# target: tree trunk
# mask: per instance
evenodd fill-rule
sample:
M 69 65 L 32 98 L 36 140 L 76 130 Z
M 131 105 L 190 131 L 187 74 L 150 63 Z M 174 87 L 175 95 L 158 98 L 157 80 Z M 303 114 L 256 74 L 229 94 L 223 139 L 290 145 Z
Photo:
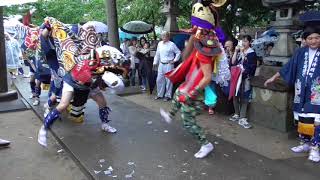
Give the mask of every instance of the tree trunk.
M 106 13 L 107 17 L 108 33 L 108 38 L 110 45 L 118 49 L 120 49 L 120 45 L 118 27 L 117 9 L 116 2 L 116 0 L 106 0 Z
M 156 29 L 155 20 L 154 16 L 154 12 L 152 10 L 152 18 L 153 32 L 154 40 L 157 40 Z
M 0 93 L 3 93 L 8 92 L 7 74 L 6 60 L 5 51 L 5 40 L 4 35 L 3 18 L 3 7 L 0 6 Z

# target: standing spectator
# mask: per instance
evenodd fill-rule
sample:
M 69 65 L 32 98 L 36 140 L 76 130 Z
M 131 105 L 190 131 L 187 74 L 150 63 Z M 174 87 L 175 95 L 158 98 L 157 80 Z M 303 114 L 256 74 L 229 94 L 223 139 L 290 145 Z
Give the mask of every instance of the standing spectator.
M 134 86 L 135 86 L 136 74 L 138 71 L 139 84 L 142 88 L 142 79 L 141 74 L 139 70 L 140 60 L 137 58 L 136 53 L 138 52 L 137 43 L 137 38 L 135 37 L 133 37 L 131 41 L 131 45 L 129 47 L 130 58 L 131 62 L 131 67 L 130 65 L 131 70 L 130 77 L 131 85 Z
M 238 41 L 235 39 L 228 39 L 225 43 L 225 50 L 227 57 L 229 61 L 230 66 L 232 64 L 231 60 L 232 62 L 232 58 L 235 51 L 235 47 L 238 45 Z
M 141 37 L 140 39 L 139 48 L 139 52 L 143 53 L 145 55 L 141 58 L 139 58 L 140 60 L 140 64 L 139 69 L 142 80 L 142 84 L 141 89 L 143 91 L 145 91 L 147 86 L 147 61 L 150 56 L 150 46 L 148 42 L 145 37 Z
M 256 54 L 252 48 L 251 47 L 251 43 L 252 39 L 250 35 L 245 35 L 242 40 L 243 42 L 243 47 L 241 47 L 237 46 L 233 55 L 232 60 L 232 64 L 241 67 L 242 79 L 238 94 L 234 97 L 233 96 L 233 101 L 235 112 L 235 114 L 229 119 L 232 121 L 238 121 L 238 124 L 243 127 L 247 129 L 251 128 L 252 126 L 248 123 L 247 118 L 247 109 L 252 93 L 252 88 L 250 84 L 250 80 L 255 74 L 257 63 L 257 58 Z
M 120 46 L 122 53 L 124 54 L 125 60 L 122 65 L 125 68 L 129 71 L 131 65 L 130 58 L 131 60 L 130 56 L 131 57 L 129 50 L 129 46 L 131 45 L 131 41 L 127 38 L 125 38 L 123 42 Z
M 150 45 L 148 42 L 144 42 L 143 44 L 143 48 L 141 49 L 137 55 L 139 54 L 138 58 L 140 59 L 140 70 L 139 68 L 142 78 L 142 86 L 141 90 L 144 91 L 146 90 L 147 84 L 147 79 L 149 84 L 149 88 L 151 87 L 150 84 L 152 83 L 150 77 L 152 77 L 152 61 L 151 64 L 151 68 L 150 65 Z M 142 42 L 141 39 L 140 42 Z
M 18 41 L 13 38 L 7 33 L 5 33 L 5 40 L 6 56 L 6 60 L 8 71 L 11 75 L 11 78 L 15 79 L 18 72 L 17 71 L 20 63 L 21 55 L 21 51 L 19 46 Z
M 142 49 L 144 48 L 145 43 L 147 43 L 147 39 L 145 37 L 141 37 L 140 40 L 139 44 L 139 48 Z
M 123 42 L 120 46 L 120 47 L 122 51 L 122 52 L 127 59 L 131 58 L 130 57 L 129 47 L 131 43 L 129 39 L 125 38 Z
M 169 41 L 169 32 L 165 32 L 161 34 L 162 41 L 159 42 L 153 64 L 154 68 L 158 65 L 157 86 L 157 95 L 154 99 L 160 99 L 164 97 L 166 102 L 172 98 L 172 89 L 173 85 L 169 79 L 165 77 L 165 73 L 169 72 L 170 71 L 174 68 L 174 63 L 180 60 L 181 52 L 178 48 L 173 42 Z

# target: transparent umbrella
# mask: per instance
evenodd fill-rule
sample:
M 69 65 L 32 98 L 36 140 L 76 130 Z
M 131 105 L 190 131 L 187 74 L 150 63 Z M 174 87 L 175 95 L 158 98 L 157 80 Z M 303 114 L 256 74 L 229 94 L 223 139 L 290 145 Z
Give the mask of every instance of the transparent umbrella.
M 94 27 L 96 32 L 99 33 L 107 33 L 108 31 L 108 26 L 105 24 L 101 22 L 97 21 L 90 21 L 86 23 L 82 26 L 86 29 L 86 27 L 91 26 L 93 26 Z
M 123 27 L 119 28 L 124 32 L 132 34 L 145 34 L 149 33 L 153 31 L 153 26 L 145 22 L 141 21 L 130 21 L 123 25 Z

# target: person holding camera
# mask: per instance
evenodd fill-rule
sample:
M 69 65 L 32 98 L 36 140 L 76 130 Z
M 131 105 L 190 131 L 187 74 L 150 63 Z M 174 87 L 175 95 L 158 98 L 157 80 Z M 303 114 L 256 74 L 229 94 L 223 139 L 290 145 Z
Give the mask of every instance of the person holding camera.
M 242 39 L 242 45 L 237 46 L 233 55 L 232 60 L 232 65 L 234 65 L 241 69 L 241 73 L 239 81 L 241 81 L 240 88 L 239 86 L 238 93 L 233 97 L 233 101 L 235 113 L 229 120 L 234 121 L 238 121 L 238 124 L 244 128 L 248 129 L 253 126 L 248 122 L 247 115 L 247 108 L 252 95 L 252 88 L 250 84 L 250 80 L 255 74 L 256 69 L 257 65 L 257 57 L 255 51 L 251 47 L 252 38 L 248 35 L 244 35 Z

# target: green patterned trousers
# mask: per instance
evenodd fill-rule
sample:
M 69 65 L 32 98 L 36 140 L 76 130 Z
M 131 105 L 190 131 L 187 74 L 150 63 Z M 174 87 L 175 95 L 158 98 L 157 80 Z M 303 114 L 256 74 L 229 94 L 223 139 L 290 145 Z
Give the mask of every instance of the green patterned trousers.
M 172 101 L 172 109 L 170 110 L 170 114 L 173 118 L 180 109 L 183 126 L 188 132 L 196 138 L 201 145 L 204 145 L 210 142 L 207 139 L 203 129 L 198 125 L 196 121 L 196 117 L 200 112 L 202 108 L 203 102 L 203 95 L 197 96 L 199 97 L 195 100 L 189 100 L 188 103 L 182 103 L 178 101 L 179 96 L 180 94 L 179 89 L 177 89 L 174 95 L 174 97 Z

